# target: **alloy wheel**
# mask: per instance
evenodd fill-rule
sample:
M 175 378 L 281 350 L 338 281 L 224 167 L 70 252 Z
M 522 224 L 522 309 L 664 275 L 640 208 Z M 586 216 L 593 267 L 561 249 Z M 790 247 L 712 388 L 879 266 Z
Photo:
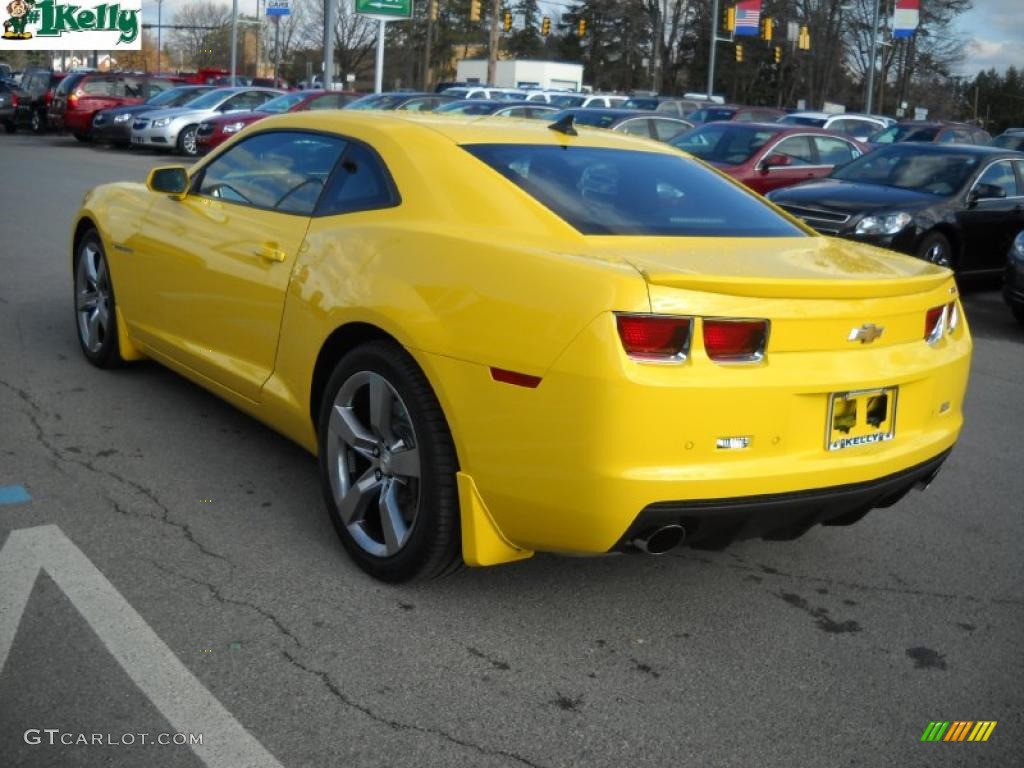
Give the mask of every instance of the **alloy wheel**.
M 371 371 L 360 371 L 349 377 L 340 388 L 331 409 L 326 442 L 328 473 L 334 502 L 342 522 L 357 545 L 367 553 L 376 557 L 390 557 L 398 553 L 408 542 L 417 520 L 420 501 L 421 458 L 409 410 L 397 391 L 385 377 Z
M 87 242 L 80 253 L 75 278 L 75 300 L 78 329 L 83 346 L 94 355 L 99 352 L 113 326 L 111 315 L 112 306 L 109 273 L 104 255 L 93 242 Z
M 197 126 L 190 126 L 185 129 L 182 140 L 182 147 L 185 153 L 190 156 L 193 156 L 197 154 Z

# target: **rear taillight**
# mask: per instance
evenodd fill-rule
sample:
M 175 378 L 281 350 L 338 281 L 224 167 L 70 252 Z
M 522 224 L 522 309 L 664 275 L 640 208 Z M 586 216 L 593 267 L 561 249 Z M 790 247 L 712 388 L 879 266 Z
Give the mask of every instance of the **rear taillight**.
M 704 346 L 708 357 L 716 362 L 733 363 L 758 362 L 763 358 L 768 338 L 769 324 L 767 320 L 739 320 L 715 318 L 706 318 L 702 321 Z
M 621 314 L 616 316 L 618 332 L 624 349 L 631 358 L 652 362 L 681 362 L 688 357 L 693 319 L 689 317 L 658 315 Z
M 930 308 L 926 314 L 924 330 L 924 339 L 930 344 L 936 344 L 941 340 L 946 322 L 946 305 Z
M 53 90 L 48 90 L 45 94 L 44 101 L 45 105 L 49 106 L 52 102 L 53 98 Z
M 19 104 L 19 98 L 17 94 L 12 92 L 11 97 L 11 106 L 16 108 Z
M 79 98 L 82 94 L 81 90 L 76 90 L 70 94 L 67 99 L 67 103 L 72 106 L 76 105 Z

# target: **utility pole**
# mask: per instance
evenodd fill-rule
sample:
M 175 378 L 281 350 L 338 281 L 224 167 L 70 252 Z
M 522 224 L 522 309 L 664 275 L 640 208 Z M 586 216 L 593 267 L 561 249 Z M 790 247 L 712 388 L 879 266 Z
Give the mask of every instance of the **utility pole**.
M 275 33 L 274 36 L 274 53 L 275 57 L 274 66 L 274 87 L 277 87 L 280 69 L 280 17 L 275 15 L 274 20 Z
M 873 113 L 874 82 L 876 65 L 878 27 L 880 11 L 880 4 L 881 0 L 874 0 L 873 17 L 870 33 L 869 66 L 867 88 L 867 93 L 865 103 L 865 113 L 869 114 Z
M 487 72 L 487 84 L 492 86 L 496 84 L 496 72 L 499 42 L 499 19 L 501 4 L 501 0 L 492 0 L 491 7 L 489 45 L 489 54 Z
M 333 73 L 334 65 L 334 38 L 335 16 L 335 0 L 325 0 L 326 4 L 325 25 L 324 56 L 322 81 L 324 90 L 332 90 Z
M 256 27 L 255 50 L 255 77 L 262 77 L 260 66 L 261 62 L 261 46 L 262 30 L 262 17 L 260 14 L 260 6 L 261 0 L 256 0 Z
M 707 89 L 707 96 L 710 101 L 714 93 L 715 66 L 716 60 L 716 52 L 718 37 L 717 31 L 719 22 L 719 0 L 713 0 L 711 19 L 710 42 Z

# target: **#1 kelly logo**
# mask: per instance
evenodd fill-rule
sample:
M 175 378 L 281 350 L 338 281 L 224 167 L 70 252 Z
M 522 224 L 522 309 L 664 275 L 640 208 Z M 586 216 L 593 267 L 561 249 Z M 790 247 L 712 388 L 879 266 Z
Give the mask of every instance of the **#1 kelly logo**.
M 0 0 L 4 12 L 0 12 L 4 30 L 0 38 L 0 50 L 139 50 L 141 46 L 141 0 L 124 0 L 120 2 L 101 2 L 89 0 L 75 4 L 49 0 Z

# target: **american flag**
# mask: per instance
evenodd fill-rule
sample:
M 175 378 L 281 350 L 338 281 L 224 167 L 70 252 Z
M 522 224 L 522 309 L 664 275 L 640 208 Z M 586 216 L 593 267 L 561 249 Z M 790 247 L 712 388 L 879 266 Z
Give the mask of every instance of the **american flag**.
M 761 4 L 761 0 L 743 0 L 736 5 L 734 35 L 739 36 L 757 36 L 760 32 L 759 26 L 760 22 Z

